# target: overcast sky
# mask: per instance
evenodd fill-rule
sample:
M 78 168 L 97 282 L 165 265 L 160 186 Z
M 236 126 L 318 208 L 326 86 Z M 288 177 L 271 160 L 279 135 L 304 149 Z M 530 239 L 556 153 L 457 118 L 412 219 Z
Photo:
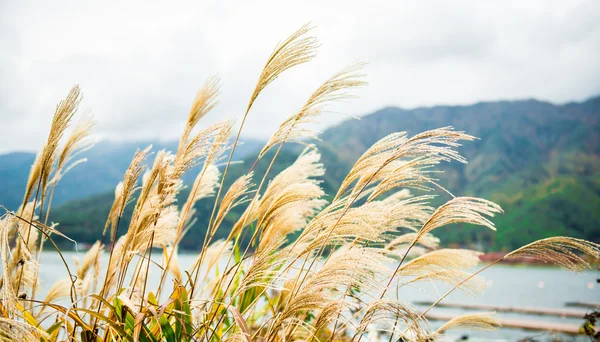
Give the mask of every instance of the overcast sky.
M 0 5 L 0 153 L 16 150 L 37 150 L 43 144 L 56 103 L 66 95 L 73 84 L 80 84 L 84 97 L 82 108 L 92 110 L 98 123 L 95 133 L 109 139 L 176 138 L 181 131 L 194 95 L 207 77 L 218 73 L 223 83 L 220 104 L 202 124 L 241 116 L 263 65 L 275 45 L 306 22 L 316 25 L 314 33 L 323 43 L 318 56 L 313 62 L 286 73 L 262 94 L 250 115 L 243 135 L 267 139 L 283 119 L 298 109 L 312 90 L 333 73 L 355 61 L 366 61 L 369 86 L 358 92 L 360 99 L 333 107 L 336 111 L 360 116 L 386 106 L 411 107 L 440 104 L 467 104 L 484 100 L 535 98 L 558 103 L 583 100 L 600 92 L 600 1 L 413 1 L 197 1 L 56 1 L 2 1 Z M 345 117 L 327 114 L 322 120 L 321 129 Z

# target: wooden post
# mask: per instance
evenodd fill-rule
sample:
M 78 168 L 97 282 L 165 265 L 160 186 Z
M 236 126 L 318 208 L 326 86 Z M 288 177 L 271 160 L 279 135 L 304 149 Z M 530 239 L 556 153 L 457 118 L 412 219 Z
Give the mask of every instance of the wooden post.
M 549 322 L 531 321 L 516 319 L 499 319 L 502 327 L 541 331 L 548 331 L 558 333 L 563 333 L 573 335 L 584 334 L 580 330 L 580 326 L 576 324 L 558 323 Z M 433 313 L 427 313 L 426 318 L 430 320 L 447 321 L 457 316 L 457 315 Z
M 600 309 L 600 303 L 588 302 L 568 302 L 564 305 L 571 307 L 576 307 L 592 309 Z
M 582 310 L 556 309 L 557 308 L 539 308 L 517 307 L 509 307 L 489 305 L 479 304 L 455 303 L 447 303 L 441 302 L 436 305 L 436 307 L 457 308 L 464 309 L 483 310 L 488 311 L 509 312 L 538 315 L 553 316 L 557 316 L 565 318 L 576 318 L 583 319 L 586 312 Z M 414 302 L 415 305 L 431 306 L 432 302 Z

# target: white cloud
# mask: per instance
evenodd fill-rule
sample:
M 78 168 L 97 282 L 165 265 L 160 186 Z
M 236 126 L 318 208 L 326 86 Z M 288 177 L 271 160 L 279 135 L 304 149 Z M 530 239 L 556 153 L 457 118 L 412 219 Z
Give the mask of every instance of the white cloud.
M 323 44 L 317 59 L 285 74 L 268 88 L 258 100 L 243 135 L 266 138 L 284 118 L 298 108 L 314 88 L 332 73 L 357 60 L 370 62 L 366 69 L 370 86 L 359 91 L 360 99 L 333 109 L 357 116 L 389 105 L 408 107 L 423 105 L 468 103 L 484 100 L 523 98 L 533 97 L 556 102 L 584 99 L 600 93 L 600 3 L 596 1 L 462 1 L 458 2 L 428 1 L 322 1 L 287 2 L 279 1 L 213 1 L 163 2 L 141 1 L 90 2 L 61 0 L 53 2 L 3 2 L 0 17 L 0 152 L 37 149 L 43 143 L 54 107 L 73 84 L 80 84 L 84 94 L 83 108 L 92 108 L 98 122 L 97 133 L 110 139 L 173 138 L 178 137 L 194 94 L 208 76 L 218 73 L 223 81 L 221 103 L 205 122 L 241 115 L 262 66 L 275 44 L 308 21 L 316 25 L 315 33 Z M 326 116 L 321 128 L 344 117 Z

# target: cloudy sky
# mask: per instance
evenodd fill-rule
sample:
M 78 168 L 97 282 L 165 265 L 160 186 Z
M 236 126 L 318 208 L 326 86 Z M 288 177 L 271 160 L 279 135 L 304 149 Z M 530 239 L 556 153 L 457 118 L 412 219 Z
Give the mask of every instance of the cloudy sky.
M 322 46 L 316 59 L 285 74 L 271 85 L 258 100 L 244 130 L 243 136 L 267 138 L 283 119 L 295 111 L 315 87 L 333 73 L 355 61 L 366 61 L 369 86 L 357 92 L 360 98 L 331 109 L 358 116 L 388 106 L 410 107 L 439 104 L 467 104 L 484 100 L 535 98 L 559 103 L 582 100 L 600 93 L 600 1 L 411 1 L 242 1 L 76 1 L 1 1 L 0 11 L 0 153 L 16 150 L 37 150 L 43 143 L 56 103 L 67 94 L 72 85 L 80 84 L 84 95 L 83 108 L 92 110 L 98 123 L 96 129 L 98 136 L 109 139 L 176 138 L 181 130 L 193 97 L 206 78 L 217 73 L 223 82 L 220 105 L 203 123 L 240 117 L 263 65 L 275 45 L 305 23 L 312 22 Z M 345 118 L 338 115 L 326 115 L 320 129 Z

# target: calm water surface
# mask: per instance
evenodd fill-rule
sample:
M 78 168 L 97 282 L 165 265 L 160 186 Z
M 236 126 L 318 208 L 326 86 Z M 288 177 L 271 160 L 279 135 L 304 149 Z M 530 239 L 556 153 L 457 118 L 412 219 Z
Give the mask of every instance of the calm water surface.
M 570 301 L 591 302 L 600 302 L 600 286 L 595 280 L 600 277 L 600 271 L 593 270 L 580 273 L 572 273 L 558 268 L 542 267 L 508 266 L 498 265 L 481 273 L 487 279 L 488 289 L 475 299 L 457 290 L 448 297 L 445 302 L 455 302 L 504 306 L 559 308 L 565 308 L 565 303 Z M 494 332 L 454 331 L 444 340 L 452 341 L 459 340 L 465 335 L 469 337 L 468 341 L 486 340 L 513 341 L 528 337 L 535 337 L 540 341 L 550 340 L 551 336 L 547 333 L 504 328 Z M 53 252 L 44 252 L 40 274 L 42 296 L 55 281 L 66 277 L 67 273 L 58 254 Z M 450 288 L 442 284 L 420 283 L 419 288 L 406 286 L 400 289 L 399 296 L 406 301 L 433 301 Z M 498 313 L 499 318 L 521 319 L 530 321 L 535 320 L 550 322 L 570 323 L 580 325 L 582 320 L 547 316 L 537 316 L 508 313 Z M 182 269 L 186 269 L 194 260 L 196 254 L 180 254 L 179 259 Z M 435 313 L 464 313 L 467 311 L 455 309 L 437 308 L 430 312 Z M 74 257 L 83 257 L 73 252 L 63 253 L 70 266 L 74 267 Z M 590 341 L 583 337 L 560 336 L 566 341 Z M 150 283 L 158 283 L 158 271 L 154 270 L 157 277 L 152 277 L 152 269 Z M 441 323 L 432 322 L 433 327 Z

